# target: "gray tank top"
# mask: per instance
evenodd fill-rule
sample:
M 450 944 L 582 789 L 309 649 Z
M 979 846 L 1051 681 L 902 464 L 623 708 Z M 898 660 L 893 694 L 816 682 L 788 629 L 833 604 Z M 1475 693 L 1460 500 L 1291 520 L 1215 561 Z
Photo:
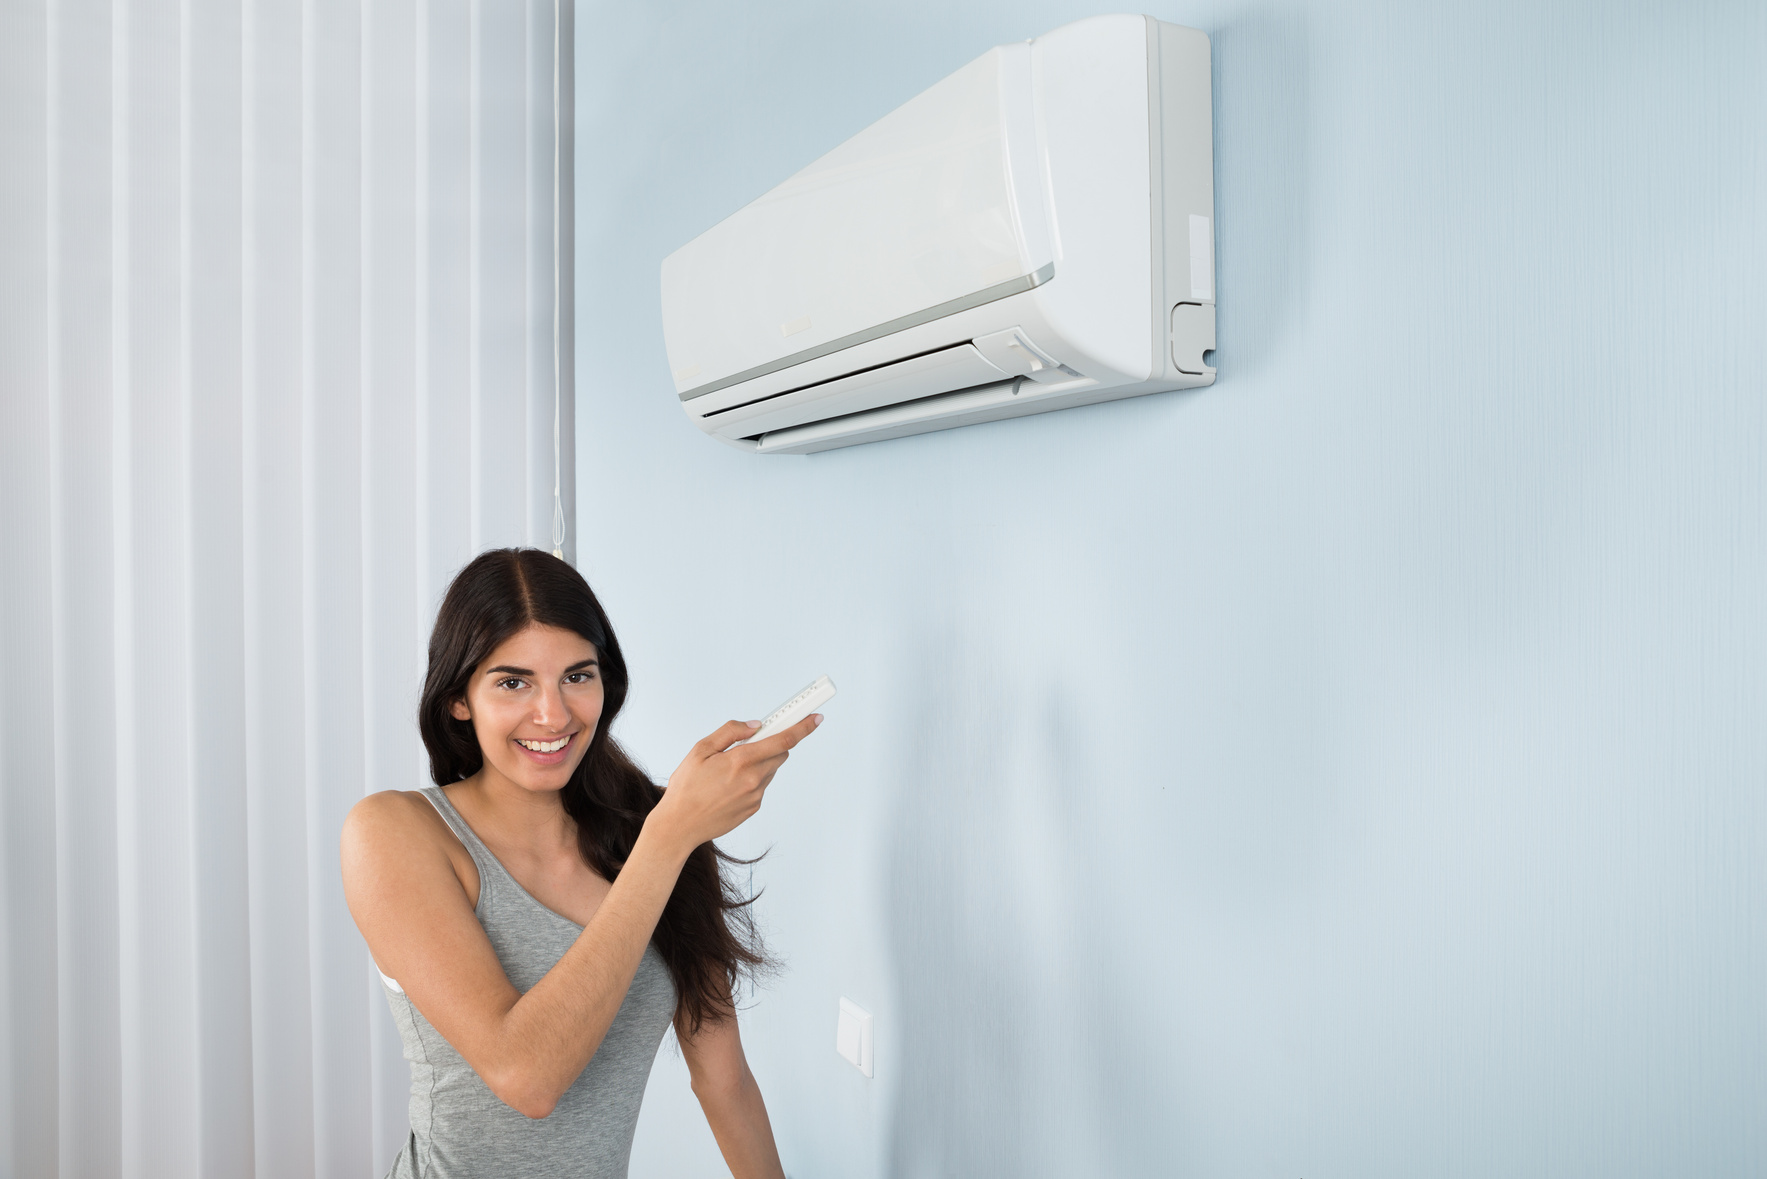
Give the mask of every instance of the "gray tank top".
M 564 1176 L 624 1179 L 645 1084 L 661 1040 L 672 1018 L 676 995 L 667 967 L 654 945 L 647 946 L 626 997 L 593 1058 L 546 1119 L 530 1119 L 502 1102 L 411 1002 L 396 981 L 381 977 L 411 1071 L 410 1134 L 387 1179 L 551 1179 Z M 532 988 L 575 942 L 583 927 L 541 905 L 512 878 L 466 823 L 438 786 L 422 789 L 477 864 L 480 886 L 475 912 L 512 984 L 524 994 Z

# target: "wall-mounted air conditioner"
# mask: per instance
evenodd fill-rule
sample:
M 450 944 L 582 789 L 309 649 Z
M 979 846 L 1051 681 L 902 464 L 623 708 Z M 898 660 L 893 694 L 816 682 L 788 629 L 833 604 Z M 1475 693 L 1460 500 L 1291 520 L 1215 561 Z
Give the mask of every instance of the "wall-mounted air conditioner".
M 1204 354 L 1215 346 L 1210 45 L 1204 33 L 1136 15 L 1084 19 L 1029 42 L 997 47 L 924 92 L 670 255 L 662 265 L 662 309 L 669 361 L 681 404 L 701 429 L 730 444 L 765 453 L 802 453 L 1213 382 Z

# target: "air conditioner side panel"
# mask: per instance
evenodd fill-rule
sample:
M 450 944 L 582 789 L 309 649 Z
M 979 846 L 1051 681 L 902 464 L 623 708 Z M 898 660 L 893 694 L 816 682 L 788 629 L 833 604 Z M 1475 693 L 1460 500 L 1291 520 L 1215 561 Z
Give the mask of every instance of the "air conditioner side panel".
M 1176 324 L 1214 324 L 1215 270 L 1213 188 L 1211 48 L 1208 36 L 1197 30 L 1154 21 L 1156 75 L 1154 82 L 1157 100 L 1154 152 L 1159 175 L 1157 213 L 1165 241 L 1161 260 L 1164 297 L 1154 309 L 1160 334 L 1169 338 L 1159 360 L 1168 378 L 1199 384 L 1213 383 L 1214 369 L 1205 365 L 1199 380 L 1193 360 L 1182 373 L 1174 358 L 1193 349 L 1194 341 L 1178 339 Z M 1175 318 L 1173 308 L 1188 303 L 1208 310 L 1194 315 Z M 1211 329 L 1207 346 L 1214 347 Z
M 1056 278 L 1031 293 L 1058 343 L 1048 345 L 1062 361 L 1103 384 L 1142 381 L 1152 376 L 1153 340 L 1150 207 L 1148 23 L 1142 16 L 1098 16 L 1069 25 L 1032 41 L 1032 69 L 1056 248 Z

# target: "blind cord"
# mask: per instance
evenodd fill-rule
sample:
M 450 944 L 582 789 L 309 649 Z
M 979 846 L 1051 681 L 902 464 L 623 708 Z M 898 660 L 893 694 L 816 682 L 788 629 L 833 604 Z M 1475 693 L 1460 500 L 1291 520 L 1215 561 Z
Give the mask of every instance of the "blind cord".
M 562 0 L 554 0 L 554 13 L 552 77 L 553 159 L 552 178 L 552 249 L 553 259 L 552 346 L 554 402 L 553 441 L 554 476 L 552 528 L 552 554 L 560 560 L 564 558 L 565 520 L 561 490 L 561 437 L 562 374 L 560 333 L 561 321 L 560 203 L 561 189 L 560 64 L 561 14 Z

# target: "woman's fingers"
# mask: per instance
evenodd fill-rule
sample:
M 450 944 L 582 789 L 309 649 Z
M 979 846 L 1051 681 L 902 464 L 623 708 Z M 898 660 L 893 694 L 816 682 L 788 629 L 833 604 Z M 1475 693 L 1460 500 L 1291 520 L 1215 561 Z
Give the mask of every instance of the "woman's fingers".
M 763 759 L 788 751 L 794 747 L 819 725 L 823 719 L 821 714 L 812 714 L 799 722 L 750 745 L 743 748 L 753 750 Z
M 752 753 L 755 760 L 764 760 L 780 752 L 788 751 L 806 737 L 823 719 L 821 714 L 812 714 L 801 721 L 758 742 L 744 747 L 744 751 Z M 746 740 L 761 726 L 758 721 L 732 721 L 726 723 L 696 744 L 691 752 L 702 760 L 721 752 L 729 751 L 736 742 Z
M 763 740 L 733 747 L 735 743 L 752 737 L 758 725 L 751 722 L 729 722 L 697 743 L 669 780 L 668 797 L 659 809 L 667 811 L 671 825 L 682 825 L 694 835 L 694 844 L 726 833 L 758 810 L 763 793 L 794 747 L 822 721 L 820 715 L 813 715 Z
M 738 741 L 747 739 L 759 728 L 759 722 L 731 721 L 726 723 L 694 745 L 692 752 L 702 760 L 729 748 Z
M 819 725 L 822 719 L 818 713 L 764 739 L 733 751 L 731 755 L 745 759 L 747 771 L 752 776 L 758 791 L 764 791 L 789 756 L 790 750 Z

